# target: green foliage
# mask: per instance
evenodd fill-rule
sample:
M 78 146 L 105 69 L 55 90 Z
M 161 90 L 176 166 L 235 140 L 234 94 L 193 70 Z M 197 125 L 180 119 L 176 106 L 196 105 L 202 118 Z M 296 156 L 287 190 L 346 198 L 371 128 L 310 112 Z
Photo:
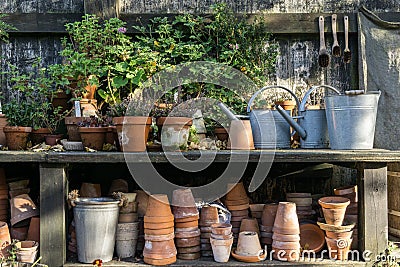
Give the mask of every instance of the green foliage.
M 8 15 L 4 14 L 0 14 L 0 40 L 4 42 L 8 42 L 9 36 L 8 31 L 14 30 L 18 30 L 15 27 L 3 21 L 3 17 L 4 18 Z

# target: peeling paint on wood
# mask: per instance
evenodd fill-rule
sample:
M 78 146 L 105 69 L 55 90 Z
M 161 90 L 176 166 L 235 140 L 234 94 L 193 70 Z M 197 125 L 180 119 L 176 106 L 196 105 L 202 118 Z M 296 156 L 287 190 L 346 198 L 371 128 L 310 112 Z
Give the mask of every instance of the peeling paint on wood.
M 2 0 L 0 3 L 0 12 L 3 13 L 83 13 L 83 0 L 40 0 L 42 1 L 34 0 Z

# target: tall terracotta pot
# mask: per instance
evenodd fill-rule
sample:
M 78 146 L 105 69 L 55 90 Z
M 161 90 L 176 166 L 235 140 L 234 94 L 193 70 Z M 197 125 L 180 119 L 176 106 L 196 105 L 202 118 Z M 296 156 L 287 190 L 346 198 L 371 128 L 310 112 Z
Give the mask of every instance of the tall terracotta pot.
M 28 137 L 32 130 L 32 128 L 30 127 L 10 126 L 5 126 L 3 129 L 4 132 L 6 137 L 6 142 L 9 149 L 10 150 L 25 150 L 27 146 Z
M 254 144 L 251 126 L 249 120 L 235 120 L 231 122 L 229 130 L 229 137 L 227 147 L 229 149 L 246 150 L 250 150 L 254 149 Z
M 117 130 L 119 143 L 122 151 L 127 152 L 142 152 L 146 151 L 146 144 L 150 130 L 150 128 L 152 121 L 151 117 L 143 116 L 126 116 L 124 117 L 117 117 L 113 118 L 113 122 L 115 125 Z
M 296 210 L 296 204 L 291 202 L 279 202 L 279 203 L 274 223 L 273 232 L 277 232 L 277 233 L 289 235 L 300 234 L 300 229 L 297 215 Z

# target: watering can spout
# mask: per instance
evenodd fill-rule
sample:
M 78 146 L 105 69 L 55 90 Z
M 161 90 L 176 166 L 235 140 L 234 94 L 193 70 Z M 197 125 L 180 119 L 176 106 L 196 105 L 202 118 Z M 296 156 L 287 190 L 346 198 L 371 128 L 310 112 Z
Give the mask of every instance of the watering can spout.
M 275 107 L 276 109 L 289 124 L 295 129 L 302 139 L 305 139 L 307 136 L 307 134 L 305 130 L 283 109 L 280 105 L 276 105 Z
M 235 114 L 231 112 L 227 106 L 223 103 L 222 102 L 218 102 L 218 105 L 222 111 L 222 112 L 226 114 L 230 120 L 239 120 Z

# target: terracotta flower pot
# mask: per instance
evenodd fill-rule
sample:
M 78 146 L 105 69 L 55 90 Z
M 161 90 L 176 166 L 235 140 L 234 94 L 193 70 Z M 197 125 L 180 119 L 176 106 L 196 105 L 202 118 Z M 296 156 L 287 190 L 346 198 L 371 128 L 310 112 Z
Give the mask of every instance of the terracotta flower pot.
M 147 258 L 156 259 L 165 259 L 170 258 L 177 255 L 177 251 L 174 243 L 174 239 L 169 239 L 171 240 L 161 241 L 152 241 L 146 240 L 143 252 L 143 256 Z
M 317 225 L 310 223 L 300 224 L 300 244 L 303 249 L 308 251 L 317 252 L 321 251 L 325 244 L 325 237 L 324 233 Z
M 18 223 L 22 221 L 30 218 L 39 215 L 39 211 L 34 203 L 31 199 L 27 194 L 23 194 L 13 198 L 10 200 L 11 212 L 11 225 L 14 226 Z
M 177 247 L 191 247 L 200 245 L 200 236 L 196 236 L 198 237 L 182 238 L 177 238 L 175 239 L 175 243 Z
M 213 253 L 214 260 L 217 262 L 228 262 L 230 255 L 233 242 L 233 238 L 222 240 L 211 238 L 210 241 Z
M 144 216 L 144 222 L 147 223 L 166 223 L 173 222 L 174 220 L 173 214 L 168 216 Z
M 227 223 L 216 223 L 211 225 L 211 232 L 216 235 L 227 235 L 231 234 L 232 225 Z
M 242 182 L 239 182 L 235 184 L 228 184 L 227 188 L 228 192 L 226 195 L 225 199 L 229 201 L 233 201 L 241 199 L 248 199 L 248 197 L 246 191 Z
M 253 218 L 249 218 L 247 219 L 243 219 L 241 223 L 240 230 L 240 232 L 245 232 L 243 231 L 252 232 L 256 232 L 259 236 L 260 234 L 260 232 L 257 219 Z
M 47 128 L 40 128 L 36 130 L 32 129 L 31 136 L 31 140 L 33 145 L 35 145 L 43 143 L 45 140 L 45 136 L 50 134 L 50 130 Z
M 197 237 L 201 235 L 201 233 L 200 229 L 197 228 L 196 230 L 188 231 L 176 231 L 175 233 L 175 237 L 178 238 L 186 238 Z
M 101 188 L 100 184 L 84 183 L 81 184 L 80 191 L 79 190 L 80 197 L 100 197 L 101 195 Z
M 340 230 L 339 232 L 335 231 L 326 231 L 326 236 L 329 238 L 338 240 L 339 239 L 351 239 L 353 234 L 353 231 L 341 232 Z
M 332 259 L 343 260 L 347 260 L 348 256 L 348 253 L 350 249 L 352 241 L 352 239 L 344 240 L 345 239 L 338 240 L 325 237 L 329 252 L 329 257 Z
M 265 226 L 269 227 L 274 225 L 274 223 L 278 207 L 278 204 L 276 203 L 272 203 L 270 204 L 266 204 L 263 209 L 263 213 L 261 219 L 262 225 Z
M 172 198 L 172 207 L 173 213 L 175 218 L 181 219 L 183 218 L 197 216 L 199 215 L 192 192 L 190 189 L 177 189 L 173 191 Z
M 103 149 L 103 145 L 105 141 L 105 135 L 108 130 L 107 127 L 79 127 L 79 132 L 84 146 L 92 149 L 101 151 Z
M 9 126 L 8 126 L 4 126 L 3 130 L 6 137 L 6 143 L 9 150 L 25 150 L 27 146 L 28 137 L 32 130 L 32 128 L 30 127 Z
M 0 249 L 1 247 L 0 254 L 0 258 L 7 258 L 9 255 L 9 249 L 11 249 L 11 239 L 9 229 L 7 223 L 5 222 L 0 221 Z
M 277 233 L 273 233 L 272 238 L 274 240 L 284 242 L 299 242 L 300 240 L 300 236 L 298 234 L 292 235 L 286 235 Z
M 346 207 L 350 204 L 350 200 L 346 198 L 334 196 L 330 197 L 324 197 L 319 199 L 318 202 L 322 207 L 326 223 L 338 226 L 342 225 L 346 209 Z
M 65 119 L 65 123 L 67 128 L 68 138 L 69 141 L 81 141 L 81 137 L 79 131 L 78 123 L 87 119 L 89 118 L 87 117 L 66 117 Z
M 211 224 L 220 222 L 219 221 L 218 210 L 216 207 L 208 206 L 203 206 L 201 210 L 200 215 L 199 225 L 202 226 L 211 226 Z
M 34 241 L 20 241 L 15 244 L 15 245 L 17 249 L 16 255 L 19 262 L 33 263 L 35 261 L 37 253 L 38 246 L 38 242 Z
M 214 130 L 214 134 L 215 134 L 218 140 L 223 141 L 228 140 L 229 134 L 228 135 L 229 128 L 227 129 L 223 127 L 216 127 Z
M 230 125 L 229 132 L 229 137 L 227 147 L 229 149 L 246 150 L 250 150 L 254 149 L 254 145 L 252 131 L 251 127 L 250 122 L 249 120 L 233 120 Z
M 159 131 L 161 135 L 161 142 L 163 146 L 163 150 L 179 150 L 183 146 L 187 146 L 188 139 L 189 135 L 189 129 L 192 124 L 192 118 L 186 117 L 174 117 L 171 116 L 167 117 L 161 117 L 157 118 L 157 126 L 159 126 Z
M 113 122 L 116 127 L 118 135 L 119 143 L 122 151 L 127 152 L 142 152 L 146 151 L 146 144 L 150 130 L 150 128 L 152 121 L 151 117 L 143 116 L 126 116 L 124 117 L 117 117 L 113 118 Z
M 50 134 L 45 136 L 45 144 L 48 145 L 53 146 L 57 145 L 60 140 L 62 139 L 63 135 L 61 134 Z
M 300 234 L 300 231 L 298 219 L 296 211 L 296 207 L 295 203 L 289 202 L 279 202 L 274 224 L 273 231 L 282 234 Z
M 163 216 L 171 216 L 172 214 L 171 209 L 169 203 L 168 196 L 163 194 L 154 194 L 156 195 L 151 195 L 148 200 L 146 212 L 146 216 L 152 217 Z
M 170 258 L 158 259 L 154 259 L 146 257 L 143 258 L 144 262 L 148 264 L 158 266 L 162 266 L 172 264 L 176 262 L 176 256 L 174 256 Z
M 348 186 L 337 188 L 334 189 L 334 194 L 340 196 L 350 199 L 351 203 L 358 202 L 357 187 L 357 185 L 350 185 L 352 186 Z
M 240 232 L 239 234 L 237 247 L 236 252 L 236 254 L 243 256 L 256 256 L 260 255 L 264 252 L 262 251 L 258 235 L 256 232 L 248 232 L 244 231 L 246 232 Z

